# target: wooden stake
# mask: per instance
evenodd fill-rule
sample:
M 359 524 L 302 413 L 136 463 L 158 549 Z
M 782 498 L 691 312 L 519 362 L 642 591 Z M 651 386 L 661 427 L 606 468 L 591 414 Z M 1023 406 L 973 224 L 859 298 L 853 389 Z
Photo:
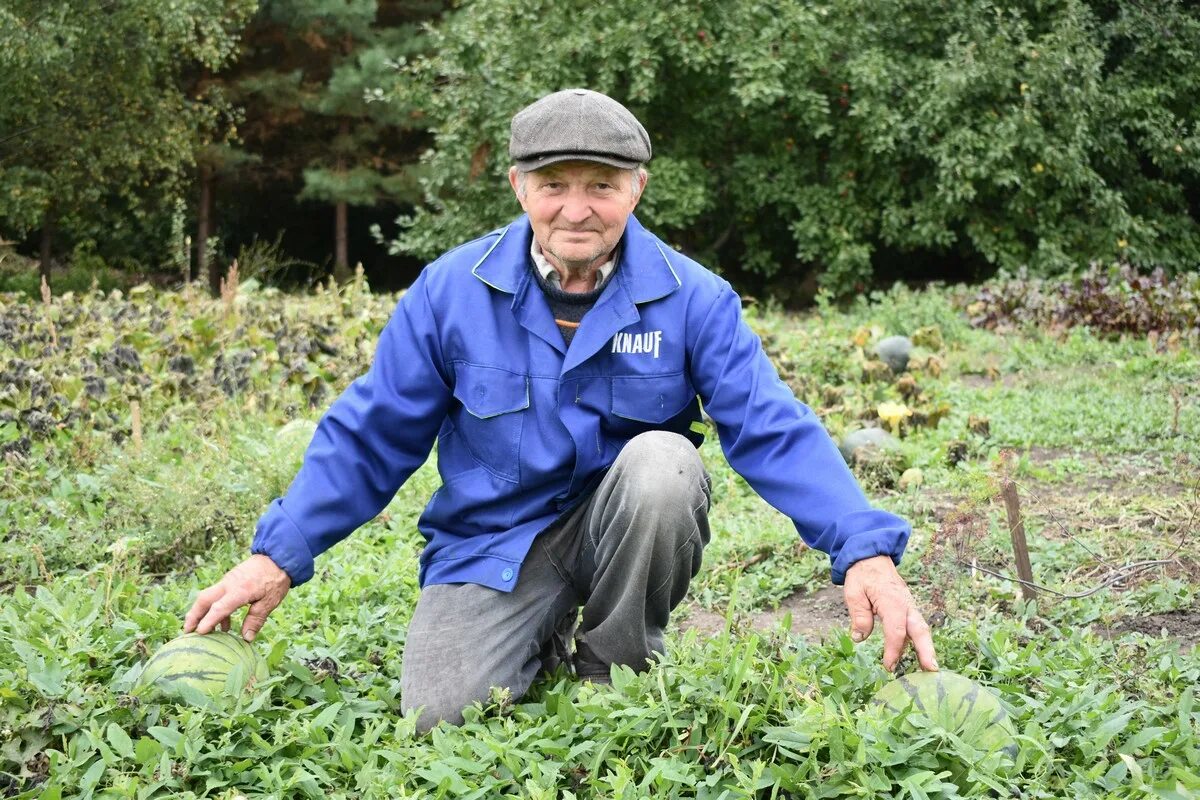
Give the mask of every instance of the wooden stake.
M 140 408 L 140 401 L 135 399 L 131 400 L 132 436 L 135 452 L 140 455 L 142 451 L 142 422 Z
M 1173 385 L 1170 389 L 1170 395 L 1172 399 L 1173 405 L 1172 436 L 1179 436 L 1179 419 L 1181 407 L 1181 391 L 1178 385 Z
M 1017 574 L 1021 581 L 1021 591 L 1025 600 L 1035 599 L 1037 593 L 1033 586 L 1033 577 L 1025 533 L 1016 486 L 1006 475 L 1002 482 L 1002 491 L 1016 564 Z
M 54 323 L 52 309 L 52 294 L 45 275 L 43 274 L 41 278 L 40 290 L 44 308 L 46 320 L 51 337 L 51 349 L 56 351 L 58 345 L 57 340 L 56 327 Z

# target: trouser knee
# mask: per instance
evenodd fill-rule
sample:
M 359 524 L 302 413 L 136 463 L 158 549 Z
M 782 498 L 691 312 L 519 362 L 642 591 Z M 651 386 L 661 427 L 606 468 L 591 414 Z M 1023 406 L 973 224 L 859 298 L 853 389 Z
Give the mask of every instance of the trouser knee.
M 627 501 L 640 503 L 649 502 L 666 511 L 707 512 L 711 494 L 711 484 L 698 451 L 691 442 L 679 434 L 663 431 L 651 431 L 637 436 L 630 440 L 621 451 L 613 467 L 620 484 L 620 492 Z
M 586 523 L 594 548 L 589 598 L 585 603 L 580 638 L 587 646 L 587 652 L 601 662 L 626 664 L 638 670 L 645 666 L 652 652 L 662 651 L 662 636 L 671 610 L 683 599 L 690 581 L 699 571 L 703 550 L 710 537 L 707 517 L 711 487 L 703 464 L 693 445 L 681 435 L 654 431 L 634 438 L 626 445 L 594 498 Z

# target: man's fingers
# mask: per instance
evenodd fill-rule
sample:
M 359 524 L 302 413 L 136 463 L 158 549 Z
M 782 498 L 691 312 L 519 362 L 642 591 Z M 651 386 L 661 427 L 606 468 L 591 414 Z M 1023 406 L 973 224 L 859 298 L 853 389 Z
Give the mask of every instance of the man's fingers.
M 856 642 L 864 640 L 873 628 L 873 616 L 879 616 L 884 635 L 883 667 L 890 672 L 894 672 L 904 651 L 907 642 L 912 641 L 921 667 L 929 672 L 938 670 L 930 629 L 914 603 L 910 592 L 889 558 L 882 556 L 859 560 L 846 572 L 845 599 L 852 622 L 852 636 Z
M 251 640 L 273 609 L 278 606 L 290 588 L 291 578 L 266 556 L 253 555 L 229 571 L 218 583 L 200 592 L 184 619 L 184 631 L 206 634 L 219 627 L 228 632 L 232 626 L 231 615 L 240 608 L 248 605 L 252 607 L 242 625 L 243 635 Z
M 199 622 L 205 617 L 211 606 L 225 592 L 219 584 L 202 591 L 198 594 L 193 605 L 185 617 L 184 632 L 189 633 L 195 630 Z
M 908 635 L 907 614 L 908 604 L 903 602 L 879 603 L 879 610 L 883 627 L 884 643 L 883 662 L 884 666 L 889 672 L 893 672 L 902 654 Z
M 857 588 L 847 589 L 845 593 L 845 600 L 851 622 L 851 638 L 856 642 L 860 642 L 869 637 L 873 629 L 874 621 L 874 615 L 870 601 L 865 592 Z
M 242 624 L 241 635 L 247 641 L 253 641 L 265 623 L 268 616 L 275 606 L 266 600 L 259 600 L 251 605 Z
M 214 603 L 196 627 L 197 632 L 203 634 L 209 633 L 222 623 L 226 621 L 234 611 L 247 603 L 226 593 L 221 599 Z
M 938 671 L 938 666 L 935 654 L 930 628 L 919 611 L 915 608 L 910 608 L 908 612 L 908 636 L 912 642 L 922 669 L 928 671 Z
M 880 623 L 883 627 L 883 668 L 895 673 L 896 663 L 900 663 L 900 657 L 904 652 L 904 644 L 908 637 L 908 612 L 913 600 L 906 593 L 900 594 L 894 591 L 886 591 L 875 604 L 876 613 L 880 616 Z

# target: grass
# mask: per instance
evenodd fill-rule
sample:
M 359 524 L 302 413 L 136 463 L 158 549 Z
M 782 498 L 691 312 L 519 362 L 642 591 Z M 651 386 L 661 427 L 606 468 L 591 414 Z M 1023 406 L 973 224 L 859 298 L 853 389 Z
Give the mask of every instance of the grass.
M 362 315 L 330 295 L 293 299 L 269 293 L 244 298 L 244 316 L 232 319 L 221 305 L 144 295 L 143 309 L 76 323 L 80 353 L 56 352 L 44 372 L 59 392 L 88 356 L 87 341 L 140 340 L 148 381 L 141 393 L 149 422 L 140 454 L 123 435 L 125 396 L 71 400 L 90 416 L 30 442 L 27 456 L 5 456 L 0 552 L 8 588 L 0 612 L 0 793 L 22 798 L 213 797 L 402 798 L 882 797 L 1184 798 L 1200 792 L 1200 714 L 1193 705 L 1200 664 L 1195 642 L 1128 631 L 1155 615 L 1195 618 L 1200 478 L 1200 359 L 1188 348 L 1160 352 L 1142 339 L 1109 340 L 1080 329 L 999 336 L 969 327 L 952 301 L 957 290 L 896 292 L 796 317 L 765 308 L 750 320 L 802 390 L 819 400 L 826 384 L 841 389 L 841 401 L 819 409 L 835 435 L 857 427 L 875 402 L 900 399 L 890 381 L 864 381 L 856 339 L 939 326 L 941 371 L 917 370 L 922 403 L 950 406 L 938 426 L 904 428 L 903 465 L 922 469 L 924 483 L 907 491 L 870 484 L 873 501 L 912 520 L 915 534 L 901 570 L 932 619 L 940 663 L 994 688 L 1009 708 L 1018 729 L 1019 760 L 1007 767 L 939 729 L 870 714 L 868 699 L 885 682 L 879 634 L 857 647 L 839 630 L 818 641 L 751 627 L 754 615 L 828 583 L 828 558 L 799 548 L 790 521 L 765 505 L 726 465 L 712 437 L 700 451 L 714 483 L 713 538 L 684 610 L 724 615 L 726 626 L 713 636 L 673 628 L 662 662 L 643 675 L 617 670 L 612 688 L 581 684 L 561 673 L 542 681 L 522 700 L 498 693 L 461 726 L 418 736 L 400 709 L 399 678 L 407 624 L 416 595 L 417 517 L 438 480 L 432 463 L 421 468 L 382 514 L 317 562 L 317 579 L 288 595 L 255 644 L 269 657 L 273 677 L 225 711 L 146 701 L 128 693 L 146 654 L 177 634 L 192 596 L 244 556 L 257 513 L 285 487 L 299 455 L 277 447 L 275 432 L 287 419 L 308 415 L 314 369 L 332 394 L 352 377 L 356 363 L 390 301 L 373 297 Z M 1007 572 L 1011 559 L 1002 507 L 993 500 L 1000 454 L 1013 451 L 1037 580 L 1068 593 L 1088 590 L 1114 563 L 1164 557 L 1182 540 L 1170 563 L 1087 597 L 1022 603 L 1014 584 L 971 570 L 970 563 Z M 234 346 L 265 351 L 276 319 L 300 340 L 317 325 L 355 359 L 343 367 L 317 353 L 279 369 L 256 360 L 241 391 L 179 390 L 164 365 L 172 349 L 193 347 L 199 376 L 217 375 L 211 358 Z M 0 368 L 38 356 L 27 340 L 11 345 Z M 0 444 L 27 436 L 19 417 L 0 425 Z M 157 334 L 149 335 L 154 307 L 175 309 Z M 967 443 L 967 459 L 950 467 L 946 452 L 955 441 Z M 38 326 L 40 317 L 6 305 L 4 315 Z M 988 419 L 987 436 L 969 431 L 971 417 Z M 70 330 L 66 303 L 57 309 L 60 335 Z M 109 413 L 122 418 L 110 428 L 94 426 Z M 32 403 L 33 389 L 9 403 Z

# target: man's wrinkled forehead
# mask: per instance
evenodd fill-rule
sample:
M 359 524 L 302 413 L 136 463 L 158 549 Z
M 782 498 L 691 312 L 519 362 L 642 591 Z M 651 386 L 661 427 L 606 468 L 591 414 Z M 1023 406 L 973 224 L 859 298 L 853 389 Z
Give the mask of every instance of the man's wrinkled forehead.
M 559 179 L 604 179 L 615 183 L 625 179 L 628 174 L 629 170 L 595 162 L 581 160 L 557 162 L 529 173 L 542 182 Z

